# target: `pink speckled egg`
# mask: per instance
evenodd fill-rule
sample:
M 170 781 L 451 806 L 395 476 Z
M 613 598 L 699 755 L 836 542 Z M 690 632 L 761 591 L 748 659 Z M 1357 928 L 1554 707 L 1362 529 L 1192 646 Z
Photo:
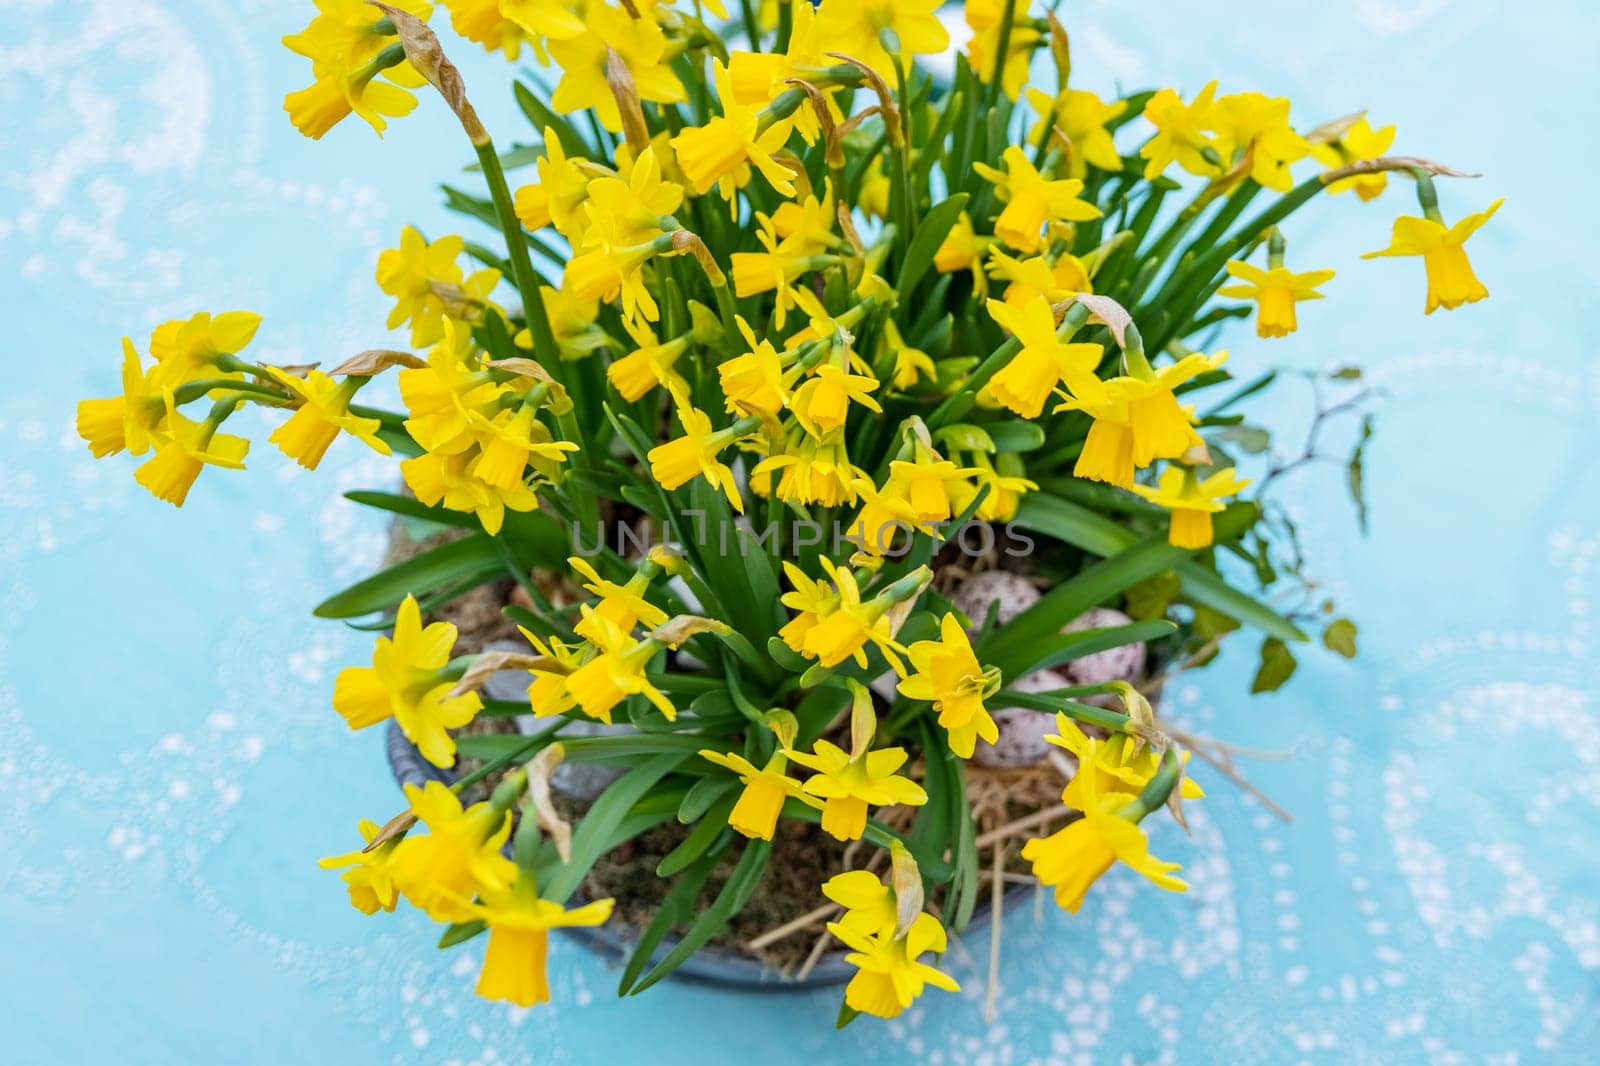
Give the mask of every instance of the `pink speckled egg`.
M 974 631 L 982 626 L 992 604 L 998 603 L 995 625 L 1003 625 L 1037 602 L 1041 597 L 1039 590 L 1022 576 L 1006 571 L 993 570 L 975 574 L 966 579 L 953 593 L 952 600 L 955 607 L 971 619 Z
M 1116 680 L 1124 680 L 1135 684 L 1143 677 L 1147 662 L 1147 651 L 1144 643 L 1136 643 L 1102 651 L 1064 664 L 1058 668 L 1075 685 L 1099 684 Z M 1094 608 L 1068 623 L 1061 631 L 1065 633 L 1127 625 L 1133 620 L 1121 611 L 1108 608 Z M 1112 695 L 1089 697 L 1085 702 L 1109 708 L 1120 708 L 1121 701 Z

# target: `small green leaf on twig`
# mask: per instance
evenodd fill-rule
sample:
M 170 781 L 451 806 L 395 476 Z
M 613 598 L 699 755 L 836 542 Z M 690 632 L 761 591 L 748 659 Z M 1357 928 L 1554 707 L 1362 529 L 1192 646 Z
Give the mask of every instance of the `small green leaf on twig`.
M 1252 693 L 1274 692 L 1288 681 L 1297 668 L 1297 661 L 1284 642 L 1276 638 L 1268 638 L 1261 647 L 1261 662 L 1251 686 Z
M 1325 628 L 1322 638 L 1324 644 L 1327 648 L 1348 659 L 1354 658 L 1357 653 L 1357 625 L 1348 618 L 1340 618 L 1333 621 Z

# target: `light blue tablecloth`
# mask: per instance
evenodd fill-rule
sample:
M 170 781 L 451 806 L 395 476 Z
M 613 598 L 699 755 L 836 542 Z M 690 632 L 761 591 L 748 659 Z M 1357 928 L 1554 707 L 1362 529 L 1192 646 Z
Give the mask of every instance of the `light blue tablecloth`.
M 125 461 L 92 462 L 71 428 L 74 401 L 115 390 L 119 337 L 200 308 L 265 312 L 256 356 L 283 363 L 326 360 L 384 343 L 372 260 L 408 220 L 440 233 L 450 224 L 432 187 L 468 154 L 435 100 L 379 141 L 352 122 L 317 145 L 295 135 L 278 106 L 304 72 L 275 42 L 302 22 L 309 4 L 244 0 L 0 0 L 0 669 L 0 1047 L 7 1062 L 646 1062 L 888 1060 L 939 1062 L 1571 1061 L 1594 1053 L 1600 965 L 1600 738 L 1592 616 L 1600 561 L 1600 382 L 1594 364 L 1596 17 L 1588 5 L 1497 0 L 1364 0 L 1324 5 L 1067 4 L 1080 84 L 1196 88 L 1216 70 L 1238 87 L 1289 93 L 1303 122 L 1363 108 L 1401 127 L 1400 147 L 1488 175 L 1443 189 L 1448 217 L 1508 195 L 1507 207 L 1470 247 L 1492 301 L 1424 320 L 1420 264 L 1354 258 L 1383 244 L 1406 190 L 1372 206 L 1325 204 L 1291 231 L 1291 264 L 1341 271 L 1296 338 L 1268 345 L 1241 329 L 1231 342 L 1239 365 L 1364 363 L 1388 393 L 1370 456 L 1373 533 L 1358 536 L 1336 471 L 1315 470 L 1289 488 L 1318 571 L 1363 628 L 1357 663 L 1314 655 L 1278 696 L 1248 700 L 1249 648 L 1178 684 L 1167 709 L 1195 729 L 1295 756 L 1249 772 L 1298 817 L 1287 827 L 1202 769 L 1212 799 L 1192 807 L 1193 840 L 1161 827 L 1156 850 L 1187 865 L 1194 890 L 1176 897 L 1114 872 L 1077 918 L 1025 909 L 1007 919 L 999 1021 L 982 1021 L 984 931 L 949 957 L 967 990 L 888 1023 L 831 1030 L 836 994 L 750 997 L 673 984 L 619 1005 L 608 967 L 564 942 L 553 953 L 554 1006 L 526 1013 L 473 998 L 478 948 L 441 954 L 416 916 L 364 921 L 313 859 L 348 845 L 357 816 L 382 816 L 397 805 L 375 734 L 352 737 L 327 704 L 335 671 L 366 656 L 369 637 L 309 618 L 308 606 L 376 561 L 378 526 L 335 492 L 386 481 L 386 464 L 342 444 L 318 475 L 303 474 L 262 443 L 245 475 L 206 473 L 182 515 L 146 496 Z M 520 135 L 498 61 L 465 63 L 475 100 L 504 141 Z M 1285 425 L 1304 412 L 1289 391 L 1269 417 Z

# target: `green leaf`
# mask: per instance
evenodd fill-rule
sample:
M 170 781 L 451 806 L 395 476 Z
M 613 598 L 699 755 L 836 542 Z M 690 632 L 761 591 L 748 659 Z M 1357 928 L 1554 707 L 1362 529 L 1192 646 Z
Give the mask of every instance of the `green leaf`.
M 1342 366 L 1333 370 L 1327 375 L 1331 380 L 1344 381 L 1351 381 L 1360 380 L 1362 376 L 1362 368 L 1353 366 Z
M 470 940 L 479 935 L 486 930 L 487 924 L 484 920 L 476 919 L 465 922 L 459 922 L 450 924 L 443 933 L 437 945 L 438 949 L 445 949 Z
M 1297 661 L 1284 642 L 1276 638 L 1269 638 L 1262 643 L 1260 665 L 1251 685 L 1251 693 L 1276 692 L 1297 670 Z
M 1032 492 L 1022 499 L 1015 522 L 1097 555 L 1110 556 L 1134 544 L 1138 537 L 1119 524 L 1087 508 L 1044 492 Z M 1230 585 L 1215 572 L 1174 549 L 1176 559 L 1184 560 L 1171 565 L 1183 582 L 1183 594 L 1191 602 L 1232 616 L 1273 636 L 1286 641 L 1304 641 L 1308 639 L 1301 630 L 1269 607 Z M 1219 515 L 1218 539 L 1223 540 L 1223 526 L 1229 519 Z
M 1012 679 L 1116 647 L 1159 639 L 1175 633 L 1178 626 L 1167 620 L 1148 620 L 1128 625 L 1079 630 L 1068 633 L 1060 633 L 1029 641 L 1002 640 L 990 657 L 983 661 L 1000 668 L 1005 678 Z
M 711 846 L 721 833 L 729 831 L 727 819 L 738 797 L 730 796 L 715 805 L 695 826 L 685 839 L 662 859 L 656 870 L 657 877 L 671 877 L 699 859 Z
M 1348 659 L 1353 659 L 1357 653 L 1357 640 L 1358 630 L 1356 624 L 1348 618 L 1340 618 L 1333 621 L 1324 629 L 1322 640 L 1325 647 Z
M 694 902 L 716 864 L 716 852 L 696 862 L 679 877 L 665 895 L 656 914 L 641 935 L 619 982 L 618 996 L 626 995 L 649 963 L 651 956 L 669 931 L 692 916 Z
M 748 842 L 738 864 L 712 904 L 702 912 L 673 949 L 629 990 L 629 994 L 638 994 L 667 976 L 726 926 L 733 916 L 743 908 L 761 881 L 771 854 L 771 843 L 764 841 L 753 840 Z
M 1013 420 L 980 427 L 990 436 L 998 453 L 1017 453 L 1035 450 L 1045 443 L 1045 434 L 1042 427 L 1032 421 Z
M 341 619 L 352 618 L 393 608 L 410 595 L 422 597 L 439 588 L 486 581 L 499 575 L 503 563 L 492 539 L 481 533 L 446 543 L 379 572 L 330 597 L 313 610 L 316 617 Z
M 1153 620 L 1164 618 L 1169 607 L 1181 590 L 1182 582 L 1175 570 L 1165 570 L 1129 588 L 1124 594 L 1125 610 L 1130 617 L 1137 621 Z
M 1362 420 L 1358 440 L 1349 460 L 1347 468 L 1347 482 L 1350 494 L 1356 506 L 1359 526 L 1364 536 L 1368 531 L 1368 508 L 1365 495 L 1364 476 L 1364 462 L 1365 452 L 1373 433 L 1374 420 L 1372 414 L 1366 414 Z
M 707 810 L 723 795 L 738 784 L 734 778 L 720 773 L 712 773 L 702 778 L 691 786 L 677 812 L 677 818 L 679 822 L 686 825 L 700 820 Z
M 355 503 L 411 518 L 451 527 L 475 530 L 481 528 L 474 513 L 455 511 L 439 506 L 430 507 L 412 497 L 382 492 L 361 490 L 344 493 L 345 498 Z
M 1256 455 L 1266 452 L 1271 445 L 1271 434 L 1261 427 L 1239 424 L 1226 427 L 1216 434 L 1218 438 L 1235 444 L 1241 450 L 1249 454 Z
M 675 752 L 655 756 L 634 767 L 607 787 L 589 808 L 573 833 L 568 861 L 561 865 L 545 883 L 545 896 L 555 902 L 564 903 L 601 855 L 613 845 L 611 837 L 636 804 L 669 773 L 686 759 L 688 754 Z
M 957 193 L 932 208 L 918 225 L 916 234 L 907 251 L 899 275 L 897 289 L 904 296 L 909 297 L 917 283 L 932 263 L 934 256 L 957 221 L 968 200 L 967 193 Z

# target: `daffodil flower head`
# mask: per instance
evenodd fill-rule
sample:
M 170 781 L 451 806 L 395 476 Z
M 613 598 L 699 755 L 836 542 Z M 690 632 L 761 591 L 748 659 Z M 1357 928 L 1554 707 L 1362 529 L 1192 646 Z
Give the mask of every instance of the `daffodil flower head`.
M 478 916 L 472 900 L 478 895 L 506 891 L 517 876 L 517 866 L 500 852 L 511 832 L 511 812 L 484 802 L 463 809 L 457 794 L 439 782 L 429 781 L 421 788 L 407 784 L 404 789 L 412 814 L 429 830 L 425 835 L 412 830 L 396 847 L 390 863 L 390 873 L 402 896 L 438 922 L 466 922 Z
M 592 175 L 584 170 L 582 157 L 568 156 L 562 141 L 554 128 L 547 126 L 544 130 L 544 153 L 535 161 L 539 181 L 518 188 L 513 199 L 514 212 L 525 227 L 535 231 L 550 225 L 572 241 L 580 237 L 587 216 L 580 211 L 588 196 Z
M 599 926 L 609 919 L 615 902 L 609 898 L 596 900 L 572 909 L 539 896 L 530 872 L 523 868 L 509 887 L 494 886 L 484 893 L 483 901 L 473 906 L 473 915 L 488 926 L 488 941 L 476 991 L 484 998 L 527 1007 L 546 1002 L 551 998 L 547 973 L 548 931 L 554 927 Z
M 135 471 L 135 480 L 159 499 L 181 507 L 199 474 L 207 465 L 231 469 L 243 469 L 249 443 L 245 438 L 218 432 L 218 427 L 232 408 L 213 412 L 205 421 L 195 422 L 178 411 L 172 388 L 165 388 L 162 393 L 166 414 L 160 426 L 160 439 L 156 444 L 155 454 Z
M 452 28 L 463 37 L 481 45 L 488 52 L 501 52 L 507 60 L 514 61 L 519 58 L 523 44 L 529 40 L 529 34 L 520 23 L 504 16 L 499 0 L 440 0 L 449 9 Z
M 850 682 L 853 698 L 851 726 L 852 751 L 848 753 L 827 740 L 817 739 L 810 753 L 788 750 L 789 759 L 816 772 L 802 786 L 805 792 L 824 801 L 821 827 L 837 840 L 858 840 L 866 828 L 868 807 L 901 804 L 919 806 L 927 803 L 927 795 L 920 785 L 897 773 L 909 758 L 903 748 L 870 749 L 877 725 L 870 694 L 860 683 Z
M 1175 547 L 1193 550 L 1206 547 L 1214 543 L 1213 515 L 1226 509 L 1221 499 L 1235 494 L 1250 484 L 1250 480 L 1238 478 L 1234 468 L 1227 467 L 1201 480 L 1190 466 L 1173 465 L 1163 471 L 1156 487 L 1133 484 L 1132 491 L 1151 502 L 1168 509 L 1171 513 L 1169 541 Z
M 1007 204 L 994 224 L 994 233 L 1010 247 L 1026 252 L 1036 251 L 1042 243 L 1041 234 L 1047 222 L 1075 222 L 1092 220 L 1101 217 L 1101 210 L 1093 204 L 1078 198 L 1084 183 L 1078 179 L 1048 179 L 1035 167 L 1021 147 L 1012 144 L 1003 154 L 1004 170 L 997 170 L 981 163 L 973 163 L 974 170 L 995 185 L 997 194 Z
M 939 725 L 947 730 L 951 751 L 961 758 L 971 758 L 978 738 L 992 744 L 999 738 L 998 727 L 984 705 L 984 700 L 998 690 L 1000 681 L 999 671 L 984 668 L 978 661 L 962 624 L 954 613 L 946 613 L 940 621 L 940 639 L 913 642 L 906 651 L 913 673 L 898 684 L 898 691 L 908 698 L 929 701 L 937 714 Z
M 1330 143 L 1312 144 L 1312 154 L 1320 162 L 1332 168 L 1380 157 L 1389 151 L 1396 137 L 1396 127 L 1392 124 L 1375 130 L 1364 114 L 1342 130 Z M 1379 196 L 1387 186 L 1388 174 L 1382 170 L 1338 180 L 1327 186 L 1328 193 L 1337 194 L 1354 189 L 1362 202 L 1369 202 Z
M 1230 260 L 1225 265 L 1228 274 L 1240 280 L 1241 284 L 1219 287 L 1217 295 L 1234 298 L 1255 300 L 1258 304 L 1257 335 L 1263 338 L 1284 337 L 1298 328 L 1296 309 L 1297 302 L 1324 298 L 1316 289 L 1336 275 L 1332 269 L 1294 273 L 1279 265 L 1263 269 L 1242 261 Z
M 942 953 L 948 944 L 944 926 L 932 914 L 919 914 L 904 936 L 865 934 L 842 921 L 828 924 L 829 931 L 850 949 L 845 960 L 858 969 L 846 987 L 845 1003 L 853 1010 L 883 1018 L 897 1018 L 929 985 L 946 991 L 959 992 L 959 984 L 946 973 L 918 960 L 927 952 Z
M 328 449 L 341 431 L 349 433 L 382 455 L 390 454 L 390 446 L 377 434 L 382 424 L 379 419 L 356 416 L 349 412 L 349 403 L 365 380 L 352 375 L 339 382 L 320 371 L 312 369 L 302 377 L 275 366 L 268 366 L 266 371 L 300 403 L 294 414 L 268 437 L 269 442 L 276 444 L 285 454 L 307 469 L 315 469 Z
M 1064 137 L 1070 146 L 1068 157 L 1069 176 L 1082 179 L 1088 166 L 1113 172 L 1122 170 L 1122 160 L 1107 125 L 1125 111 L 1127 104 L 1123 101 L 1104 102 L 1092 91 L 1068 88 L 1053 97 L 1039 90 L 1028 89 L 1027 99 L 1040 118 L 1028 132 L 1028 143 L 1039 144 L 1046 134 L 1046 123 Z
M 1156 179 L 1174 162 L 1190 173 L 1204 177 L 1213 177 L 1221 172 L 1220 159 L 1206 130 L 1214 126 L 1217 81 L 1213 80 L 1200 91 L 1192 102 L 1186 104 L 1174 89 L 1162 88 L 1146 102 L 1143 115 L 1158 131 L 1141 149 L 1139 155 L 1147 161 L 1144 173 L 1146 180 Z
M 587 716 L 609 724 L 614 708 L 630 695 L 643 694 L 669 721 L 676 719 L 677 711 L 670 699 L 649 681 L 644 670 L 665 645 L 653 639 L 638 640 L 586 604 L 581 606 L 582 623 L 588 640 L 597 653 L 566 677 L 566 691 Z
M 325 869 L 340 869 L 344 871 L 341 876 L 346 884 L 352 905 L 364 914 L 371 915 L 380 910 L 393 911 L 397 900 L 397 892 L 390 869 L 390 862 L 399 840 L 390 840 L 370 850 L 362 849 L 343 854 L 320 859 L 318 865 Z M 369 844 L 377 836 L 380 827 L 370 820 L 361 819 L 358 828 L 364 843 Z
M 1075 810 L 1084 811 L 1088 802 L 1086 795 L 1089 788 L 1102 797 L 1118 792 L 1127 800 L 1137 796 L 1157 773 L 1160 765 L 1160 753 L 1126 733 L 1115 733 L 1105 739 L 1090 737 L 1070 717 L 1057 713 L 1057 733 L 1045 737 L 1046 742 L 1069 752 L 1077 759 L 1078 770 L 1061 794 L 1061 803 Z M 1193 779 L 1185 775 L 1180 786 L 1182 799 L 1202 799 L 1205 793 Z M 1188 752 L 1182 756 L 1187 763 Z
M 950 46 L 949 33 L 936 14 L 943 0 L 823 0 L 817 11 L 816 33 L 825 51 L 847 54 L 866 63 L 887 81 L 894 81 L 894 72 L 914 55 L 940 53 Z M 885 40 L 898 42 L 898 54 L 892 54 L 885 46 Z
M 669 619 L 666 612 L 643 597 L 650 585 L 652 573 L 660 573 L 660 565 L 649 560 L 638 569 L 625 585 L 605 580 L 589 562 L 580 556 L 571 556 L 566 562 L 584 580 L 583 589 L 597 597 L 599 602 L 593 609 L 593 618 L 604 620 L 624 633 L 630 633 L 639 623 L 651 629 L 661 625 Z M 584 619 L 575 630 L 579 636 L 590 638 L 593 630 Z
M 1484 211 L 1467 215 L 1450 227 L 1433 218 L 1403 216 L 1395 220 L 1390 244 L 1387 248 L 1363 254 L 1363 258 L 1390 256 L 1419 256 L 1423 258 L 1427 281 L 1426 313 L 1430 314 L 1441 306 L 1448 310 L 1486 298 L 1490 293 L 1477 277 L 1464 250 L 1464 243 L 1499 210 L 1505 199 L 1500 197 Z
M 423 627 L 418 602 L 409 595 L 398 608 L 392 636 L 380 636 L 375 640 L 371 667 L 352 667 L 342 670 L 336 679 L 333 704 L 352 729 L 366 728 L 392 717 L 425 758 L 438 767 L 448 767 L 455 762 L 455 744 L 447 731 L 471 722 L 483 705 L 476 692 L 451 694 L 456 682 L 444 670 L 459 634 L 455 624 L 438 621 Z
M 741 104 L 731 84 L 727 70 L 720 60 L 713 60 L 714 81 L 724 114 L 710 118 L 704 126 L 686 128 L 671 140 L 679 165 L 696 195 L 703 195 L 722 183 L 742 184 L 737 173 L 743 168 L 752 167 L 760 171 L 775 191 L 784 197 L 794 196 L 793 173 L 772 157 L 787 140 L 790 130 L 786 124 L 774 124 L 762 132 L 756 112 Z
M 788 775 L 788 759 L 785 748 L 793 743 L 792 715 L 789 729 L 777 729 L 779 747 L 760 768 L 738 753 L 703 749 L 699 753 L 701 757 L 735 773 L 744 787 L 728 816 L 728 825 L 746 837 L 770 841 L 785 802 L 792 798 L 818 809 L 822 806 L 820 801 L 802 791 L 800 782 Z
M 319 13 L 300 33 L 284 37 L 281 42 L 291 51 L 310 60 L 314 83 L 285 97 L 284 106 L 296 128 L 307 137 L 319 139 L 351 113 L 356 113 L 381 135 L 386 127 L 385 118 L 407 115 L 416 105 L 416 98 L 404 88 L 420 87 L 424 79 L 407 60 L 396 39 L 394 24 L 366 0 L 318 0 Z M 394 6 L 425 22 L 432 14 L 431 0 L 396 0 Z
M 676 408 L 683 435 L 651 449 L 647 456 L 652 472 L 664 489 L 675 490 L 696 477 L 704 477 L 714 487 L 723 491 L 732 507 L 743 514 L 744 506 L 733 471 L 718 458 L 721 451 L 754 428 L 753 420 L 742 420 L 722 430 L 715 430 L 708 415 L 693 406 L 685 393 L 675 393 Z
M 547 48 L 552 59 L 563 72 L 550 101 L 554 109 L 564 115 L 588 109 L 606 129 L 616 133 L 623 129 L 620 109 L 606 76 L 607 56 L 613 51 L 626 67 L 641 101 L 663 104 L 679 103 L 686 99 L 685 89 L 670 65 L 666 37 L 658 24 L 649 17 L 634 18 L 624 8 L 605 3 L 590 3 L 584 6 L 581 17 L 586 31 L 550 41 Z
M 167 406 L 161 383 L 160 364 L 146 370 L 130 338 L 122 339 L 124 359 L 121 372 L 122 393 L 116 397 L 82 400 L 77 409 L 76 428 L 96 459 L 126 449 L 134 455 L 143 455 L 160 437 L 159 429 L 167 414 Z
M 1137 822 L 1124 815 L 1130 806 L 1129 796 L 1121 792 L 1101 793 L 1097 774 L 1085 775 L 1079 796 L 1084 816 L 1047 837 L 1028 840 L 1020 854 L 1031 863 L 1034 875 L 1043 884 L 1053 887 L 1058 905 L 1070 913 L 1077 913 L 1090 887 L 1116 862 L 1122 862 L 1163 888 L 1173 891 L 1187 891 L 1187 883 L 1172 875 L 1180 866 L 1160 860 L 1150 854 L 1148 840 Z
M 1103 354 L 1099 344 L 1062 342 L 1057 335 L 1057 323 L 1049 300 L 1040 294 L 1020 310 L 1000 300 L 988 300 L 987 308 L 992 318 L 1015 336 L 1021 347 L 1015 356 L 990 379 L 980 394 L 1025 418 L 1037 418 L 1056 386 L 1063 381 L 1092 376 Z

